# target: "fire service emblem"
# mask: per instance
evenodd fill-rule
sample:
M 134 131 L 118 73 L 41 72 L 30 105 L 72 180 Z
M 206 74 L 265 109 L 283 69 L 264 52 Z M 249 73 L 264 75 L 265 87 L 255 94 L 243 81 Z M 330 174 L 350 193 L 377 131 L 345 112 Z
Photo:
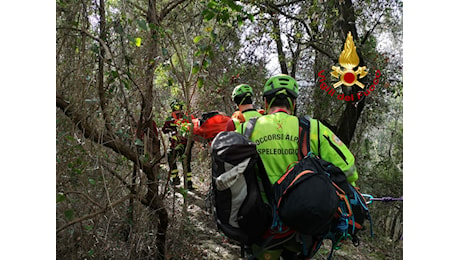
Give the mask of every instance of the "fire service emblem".
M 339 81 L 333 84 L 333 87 L 336 88 L 342 85 L 349 86 L 357 85 L 362 89 L 364 89 L 364 85 L 358 81 L 358 75 L 360 79 L 364 77 L 369 73 L 366 70 L 366 66 L 360 67 L 355 71 L 354 68 L 359 65 L 359 57 L 356 51 L 356 46 L 355 46 L 351 32 L 348 32 L 347 38 L 345 43 L 344 48 L 339 58 L 339 64 L 346 69 L 343 70 L 336 66 L 332 66 L 332 70 L 331 75 L 334 77 L 339 79 Z

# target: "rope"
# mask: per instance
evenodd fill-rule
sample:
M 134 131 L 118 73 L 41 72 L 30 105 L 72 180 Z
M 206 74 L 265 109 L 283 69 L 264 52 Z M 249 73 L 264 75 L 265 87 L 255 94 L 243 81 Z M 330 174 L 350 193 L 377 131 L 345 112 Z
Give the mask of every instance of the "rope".
M 403 197 L 396 198 L 390 197 L 384 197 L 380 198 L 373 198 L 372 201 L 382 201 L 386 202 L 393 201 L 403 201 Z
M 391 202 L 399 201 L 403 201 L 403 196 L 399 197 L 400 198 L 388 197 L 375 198 L 371 195 L 367 194 L 361 194 L 362 196 L 363 197 L 368 199 L 368 201 L 366 201 L 366 204 L 370 204 L 374 201 Z M 403 236 L 402 234 L 400 240 L 403 240 Z M 371 234 L 372 232 L 372 223 L 371 225 Z
M 370 204 L 374 201 L 390 202 L 399 201 L 403 201 L 403 197 L 402 196 L 398 198 L 391 197 L 387 197 L 375 198 L 371 195 L 367 194 L 361 194 L 363 197 L 367 199 L 366 204 Z

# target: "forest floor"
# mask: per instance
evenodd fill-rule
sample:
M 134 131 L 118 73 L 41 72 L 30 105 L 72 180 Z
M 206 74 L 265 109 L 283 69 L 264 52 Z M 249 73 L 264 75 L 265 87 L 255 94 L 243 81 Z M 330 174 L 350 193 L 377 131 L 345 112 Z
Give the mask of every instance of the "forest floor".
M 211 209 L 210 200 L 207 200 L 210 183 L 210 167 L 201 168 L 201 173 L 193 176 L 194 183 L 198 188 L 192 192 L 186 192 L 182 188 L 176 187 L 168 193 L 168 210 L 170 218 L 170 226 L 168 230 L 167 251 L 167 259 L 245 259 L 240 257 L 240 246 L 227 238 L 222 233 L 218 231 Z M 389 259 L 387 260 L 402 259 L 402 240 L 390 243 L 390 246 L 381 246 L 383 238 L 371 238 L 368 231 L 363 231 L 360 236 L 361 239 L 359 247 L 354 247 L 350 241 L 345 242 L 339 250 L 335 250 L 333 259 L 366 260 Z M 326 240 L 320 250 L 312 259 L 318 260 L 323 259 L 327 259 L 331 246 L 330 241 Z M 184 210 L 184 202 L 183 193 L 187 198 L 186 212 Z M 208 166 L 209 162 L 203 161 L 203 163 Z M 194 165 L 192 161 L 192 170 Z
M 170 196 L 174 203 L 169 204 L 170 208 L 172 222 L 177 225 L 171 225 L 169 232 L 169 242 L 170 248 L 174 248 L 174 252 L 168 250 L 169 254 L 168 259 L 244 259 L 240 257 L 240 246 L 236 243 L 226 238 L 222 233 L 218 231 L 208 203 L 206 199 L 208 188 L 200 187 L 200 185 L 196 191 L 187 193 L 188 199 L 187 213 L 185 218 L 183 214 L 183 195 L 178 191 Z M 362 240 L 359 247 L 355 247 L 349 242 L 345 243 L 340 250 L 334 250 L 334 259 L 372 260 L 383 259 L 403 259 L 398 257 L 396 251 L 390 252 L 379 248 L 373 245 L 373 242 L 370 238 L 365 241 Z M 330 241 L 326 240 L 323 246 L 313 259 L 326 259 L 330 251 Z M 361 235 L 369 238 L 368 233 Z M 402 248 L 402 240 L 400 245 Z

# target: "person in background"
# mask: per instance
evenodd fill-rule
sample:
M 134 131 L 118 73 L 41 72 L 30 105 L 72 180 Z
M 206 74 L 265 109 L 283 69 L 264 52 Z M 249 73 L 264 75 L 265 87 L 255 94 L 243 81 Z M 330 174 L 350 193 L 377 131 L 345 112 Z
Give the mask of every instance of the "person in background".
M 232 96 L 232 101 L 238 106 L 238 111 L 234 112 L 232 116 L 232 120 L 228 120 L 226 131 L 235 131 L 241 123 L 246 121 L 253 117 L 259 117 L 263 114 L 260 113 L 254 108 L 252 100 L 253 92 L 252 87 L 247 84 L 240 84 L 233 89 Z
M 170 146 L 168 150 L 168 162 L 171 173 L 171 176 L 173 185 L 179 185 L 180 181 L 178 174 L 177 160 L 181 161 L 183 166 L 185 166 L 184 161 L 184 156 L 185 150 L 187 143 L 187 136 L 190 130 L 190 122 L 186 118 L 183 111 L 184 105 L 183 101 L 175 100 L 170 104 L 172 111 L 171 117 L 167 118 L 162 129 L 164 134 L 171 133 L 169 140 L 170 142 Z M 189 190 L 193 190 L 197 188 L 194 186 L 192 181 L 191 158 L 191 153 L 187 159 L 187 169 L 184 168 L 183 171 L 187 178 L 187 185 Z M 181 133 L 181 128 L 183 132 L 185 128 L 185 134 Z M 192 147 L 193 149 L 194 141 L 191 142 Z

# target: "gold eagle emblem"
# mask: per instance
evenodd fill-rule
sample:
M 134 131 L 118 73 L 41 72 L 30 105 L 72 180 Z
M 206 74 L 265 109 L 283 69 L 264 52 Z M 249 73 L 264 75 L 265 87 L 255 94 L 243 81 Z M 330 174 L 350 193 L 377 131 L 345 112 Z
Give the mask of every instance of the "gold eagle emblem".
M 364 85 L 358 81 L 358 74 L 360 79 L 367 75 L 366 66 L 360 67 L 354 72 L 353 68 L 359 65 L 359 57 L 356 51 L 356 46 L 355 46 L 351 32 L 348 32 L 347 38 L 345 43 L 344 48 L 339 57 L 339 64 L 346 69 L 344 70 L 336 66 L 332 66 L 332 70 L 331 75 L 336 78 L 341 80 L 332 85 L 335 89 L 341 85 L 350 86 L 357 85 L 364 90 Z

